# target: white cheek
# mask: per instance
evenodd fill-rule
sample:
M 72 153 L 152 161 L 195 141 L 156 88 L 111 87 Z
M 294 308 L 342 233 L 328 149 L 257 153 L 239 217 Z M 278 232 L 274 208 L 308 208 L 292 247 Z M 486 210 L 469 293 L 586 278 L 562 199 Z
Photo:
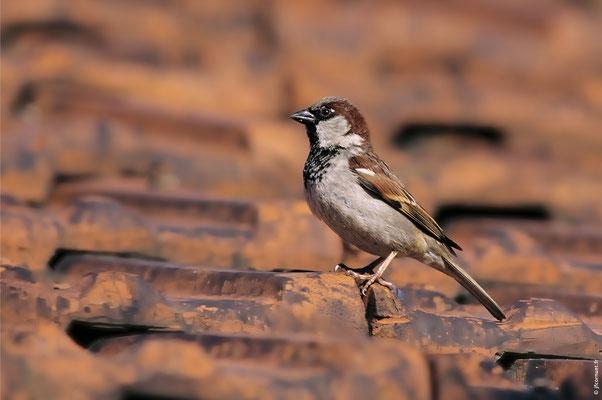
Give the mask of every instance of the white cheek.
M 350 125 L 344 117 L 340 116 L 337 116 L 325 121 L 322 121 L 318 124 L 316 129 L 320 146 L 324 148 L 339 146 L 346 148 L 354 146 L 358 146 L 363 143 L 363 139 L 358 134 L 344 135 L 350 130 Z
M 346 135 L 342 137 L 339 141 L 341 147 L 347 148 L 355 146 L 362 146 L 364 141 L 362 137 L 356 134 L 349 134 L 351 135 Z

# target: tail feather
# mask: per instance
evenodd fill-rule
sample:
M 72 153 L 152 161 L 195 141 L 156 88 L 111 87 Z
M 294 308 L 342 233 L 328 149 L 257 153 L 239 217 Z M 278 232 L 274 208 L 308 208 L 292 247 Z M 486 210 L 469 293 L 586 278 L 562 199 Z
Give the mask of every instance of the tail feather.
M 448 268 L 446 272 L 458 282 L 476 298 L 495 318 L 501 321 L 506 318 L 505 314 L 500 307 L 486 292 L 466 271 L 452 260 L 446 257 L 443 257 L 445 263 Z

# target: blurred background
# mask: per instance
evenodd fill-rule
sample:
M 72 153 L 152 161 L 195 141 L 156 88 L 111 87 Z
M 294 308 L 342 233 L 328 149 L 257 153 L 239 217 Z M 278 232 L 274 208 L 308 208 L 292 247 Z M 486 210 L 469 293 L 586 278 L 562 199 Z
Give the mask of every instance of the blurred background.
M 329 272 L 341 260 L 352 266 L 363 266 L 373 258 L 344 243 L 310 213 L 303 199 L 302 169 L 309 148 L 304 128 L 287 118 L 292 113 L 329 94 L 349 98 L 367 118 L 375 147 L 411 192 L 465 250 L 460 256 L 467 268 L 506 309 L 523 310 L 521 330 L 545 322 L 556 329 L 547 333 L 568 341 L 558 348 L 547 349 L 548 336 L 537 334 L 549 354 L 560 358 L 593 358 L 599 354 L 602 332 L 602 4 L 598 1 L 532 1 L 454 0 L 443 3 L 433 1 L 188 1 L 3 0 L 1 22 L 1 190 L 3 279 L 21 294 L 2 298 L 5 344 L 11 328 L 43 320 L 53 321 L 34 337 L 66 331 L 85 347 L 108 332 L 131 333 L 134 324 L 142 329 L 161 326 L 195 335 L 199 332 L 286 334 L 328 323 L 307 311 L 291 313 L 306 324 L 265 315 L 239 299 L 270 294 L 280 270 Z M 450 315 L 488 319 L 488 314 L 451 279 L 412 260 L 396 259 L 387 274 L 402 289 L 397 300 L 406 310 L 424 310 L 444 319 Z M 180 321 L 195 301 L 205 301 L 202 321 L 185 327 L 157 318 L 156 302 L 177 309 Z M 107 289 L 121 279 L 135 304 L 108 306 L 84 315 L 90 272 L 100 288 L 93 302 L 123 301 L 121 289 Z M 417 340 L 425 353 L 460 353 L 472 345 L 459 341 L 427 343 L 400 331 L 380 335 Z M 38 398 L 15 374 L 3 384 Z M 217 274 L 186 292 L 178 281 L 199 279 L 202 274 Z M 545 385 L 557 391 L 568 374 L 550 373 Z M 564 394 L 591 395 L 590 383 L 572 385 Z M 75 298 L 67 307 L 59 303 L 52 293 L 59 288 Z M 533 384 L 541 376 L 513 374 L 515 384 Z M 264 283 L 249 278 L 243 271 L 270 271 Z M 570 376 L 591 376 L 592 366 L 585 361 Z M 12 349 L 14 358 L 40 362 L 18 346 Z M 506 346 L 488 341 L 485 361 Z M 553 299 L 556 306 L 534 306 L 530 298 Z M 85 321 L 111 321 L 112 328 L 91 328 Z M 368 319 L 366 328 L 374 337 L 384 332 Z M 217 303 L 231 315 L 205 314 Z M 99 387 L 106 388 L 118 381 L 107 372 Z M 348 301 L 339 293 L 324 294 L 326 299 Z M 205 398 L 223 398 L 225 392 L 202 393 Z M 93 384 L 82 384 L 82 393 L 91 396 Z M 180 273 L 198 267 L 197 279 Z M 478 387 L 493 382 L 491 374 L 478 381 Z M 264 385 L 284 397 L 294 393 Z M 118 316 L 102 313 L 125 307 Z M 325 397 L 318 387 L 308 396 Z M 514 328 L 494 335 L 511 337 Z M 266 318 L 251 329 L 245 323 Z M 53 304 L 47 311 L 38 298 Z M 528 301 L 525 311 L 514 302 Z M 572 331 L 562 331 L 563 323 L 573 326 Z M 101 368 L 86 358 L 91 370 Z M 528 347 L 507 352 L 535 351 Z M 439 329 L 418 324 L 428 332 Z

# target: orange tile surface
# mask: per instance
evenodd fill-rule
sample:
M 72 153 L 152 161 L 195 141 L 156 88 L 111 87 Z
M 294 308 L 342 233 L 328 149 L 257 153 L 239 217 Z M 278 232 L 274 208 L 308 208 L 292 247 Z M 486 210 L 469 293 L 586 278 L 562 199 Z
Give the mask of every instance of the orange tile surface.
M 432 1 L 331 1 L 279 2 L 263 0 L 222 2 L 178 1 L 7 0 L 2 2 L 0 228 L 2 399 L 393 399 L 595 399 L 594 374 L 602 349 L 602 134 L 602 3 L 594 2 L 453 0 L 444 4 Z M 376 284 L 363 299 L 353 278 L 331 272 L 339 261 L 359 268 L 375 258 L 345 243 L 311 213 L 303 198 L 302 168 L 309 148 L 303 129 L 287 116 L 326 95 L 342 95 L 353 101 L 368 120 L 374 146 L 420 202 L 464 249 L 458 260 L 502 306 L 508 318 L 499 323 L 450 277 L 409 259 L 395 259 L 385 276 L 397 285 L 395 293 Z

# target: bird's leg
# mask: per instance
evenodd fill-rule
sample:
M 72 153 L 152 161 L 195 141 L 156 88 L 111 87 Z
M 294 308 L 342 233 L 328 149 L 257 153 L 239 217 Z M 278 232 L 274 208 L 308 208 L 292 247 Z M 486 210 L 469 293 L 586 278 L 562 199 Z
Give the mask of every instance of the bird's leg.
M 342 263 L 337 264 L 334 269 L 334 272 L 338 272 L 343 271 L 347 276 L 351 276 L 357 279 L 364 281 L 368 279 L 372 276 L 374 272 L 374 268 L 381 263 L 385 259 L 382 257 L 380 257 L 375 260 L 369 264 L 364 267 L 355 269 L 349 267 Z
M 338 264 L 335 268 L 335 272 L 344 270 L 346 275 L 354 277 L 357 280 L 364 281 L 366 282 L 360 285 L 362 288 L 362 295 L 366 295 L 367 290 L 375 281 L 385 286 L 391 290 L 395 290 L 395 286 L 394 284 L 383 279 L 382 276 L 385 271 L 393 259 L 397 255 L 397 251 L 392 251 L 386 258 L 380 257 L 365 267 L 358 269 L 352 269 L 342 264 Z
M 385 271 L 391 262 L 396 256 L 398 252 L 396 251 L 392 251 L 377 267 L 374 273 L 369 278 L 362 286 L 361 293 L 365 296 L 368 288 L 375 282 L 377 282 L 392 290 L 396 289 L 394 284 L 383 279 L 382 276 Z

